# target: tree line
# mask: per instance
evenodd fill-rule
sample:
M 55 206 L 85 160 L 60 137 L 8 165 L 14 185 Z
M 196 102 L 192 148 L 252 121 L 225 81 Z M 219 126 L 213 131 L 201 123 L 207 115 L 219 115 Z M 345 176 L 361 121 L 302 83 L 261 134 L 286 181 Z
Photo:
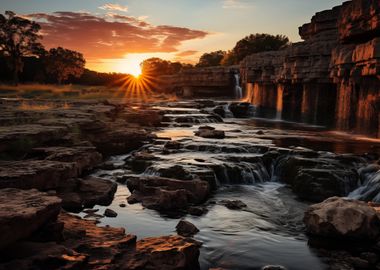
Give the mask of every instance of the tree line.
M 45 82 L 55 82 L 60 84 L 70 79 L 79 78 L 84 73 L 85 59 L 81 53 L 59 47 L 57 48 L 51 48 L 48 52 L 40 42 L 42 38 L 39 33 L 41 28 L 37 23 L 18 16 L 13 12 L 7 10 L 4 15 L 0 13 L 0 58 L 2 79 L 6 80 L 10 78 L 15 85 L 20 81 L 20 74 L 25 79 L 33 75 L 32 81 Z
M 42 36 L 40 34 L 41 26 L 37 23 L 16 15 L 14 12 L 6 11 L 4 15 L 0 13 L 0 81 L 10 81 L 16 84 L 20 81 L 25 82 L 54 83 L 74 83 L 90 85 L 100 85 L 113 84 L 114 82 L 122 80 L 125 74 L 115 73 L 101 73 L 85 69 L 85 65 L 86 61 L 81 53 L 60 47 L 51 49 L 47 51 L 41 43 Z M 233 49 L 226 51 L 220 50 L 203 54 L 196 65 L 196 67 L 227 66 L 239 64 L 246 56 L 256 53 L 266 51 L 280 50 L 290 44 L 288 37 L 281 35 L 259 34 L 252 34 L 238 41 Z M 183 70 L 189 69 L 194 67 L 194 65 L 177 62 L 173 62 L 157 58 L 151 58 L 141 62 L 142 74 L 155 76 L 175 74 Z

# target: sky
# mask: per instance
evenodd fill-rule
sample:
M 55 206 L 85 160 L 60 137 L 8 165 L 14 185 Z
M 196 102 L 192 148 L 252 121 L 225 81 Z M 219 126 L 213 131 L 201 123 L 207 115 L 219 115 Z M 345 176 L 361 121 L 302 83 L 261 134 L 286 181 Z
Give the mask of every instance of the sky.
M 301 40 L 298 34 L 298 27 L 308 22 L 315 13 L 341 4 L 343 0 L 104 0 L 0 0 L 0 13 L 10 10 L 39 22 L 42 27 L 43 43 L 47 49 L 58 46 L 82 52 L 86 59 L 86 66 L 91 69 L 102 72 L 124 72 L 138 75 L 140 62 L 151 57 L 159 57 L 168 60 L 195 63 L 203 53 L 218 50 L 227 50 L 232 49 L 237 41 L 252 33 L 284 34 L 288 36 L 293 43 Z

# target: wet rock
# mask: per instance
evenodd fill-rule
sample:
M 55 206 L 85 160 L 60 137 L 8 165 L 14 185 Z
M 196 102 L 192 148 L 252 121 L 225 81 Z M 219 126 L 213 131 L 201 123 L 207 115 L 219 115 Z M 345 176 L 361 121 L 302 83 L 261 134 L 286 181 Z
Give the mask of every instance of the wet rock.
M 286 270 L 288 269 L 283 266 L 277 265 L 268 265 L 263 267 L 260 269 L 265 270 Z
M 240 210 L 248 206 L 240 200 L 224 200 L 220 202 L 224 205 L 229 209 L 234 210 Z
M 206 213 L 207 213 L 207 209 L 203 207 L 199 207 L 194 206 L 190 207 L 189 207 L 187 211 L 188 211 L 188 213 L 194 216 L 201 216 Z
M 85 208 L 90 208 L 96 205 L 102 205 L 107 206 L 112 202 L 114 195 L 117 189 L 117 184 L 109 180 L 92 177 L 88 177 L 84 179 L 71 179 L 67 181 L 66 185 L 62 186 L 57 190 L 57 194 L 62 200 L 62 207 L 69 211 L 78 212 Z
M 129 123 L 135 123 L 144 126 L 149 126 L 156 127 L 161 126 L 161 122 L 163 121 L 163 115 L 161 111 L 160 110 L 148 109 L 136 109 L 131 111 L 130 111 L 123 114 L 122 117 L 124 119 Z
M 29 237 L 32 233 L 39 229 L 44 225 L 49 222 L 55 221 L 61 209 L 61 199 L 53 196 L 49 196 L 45 193 L 40 192 L 34 189 L 28 190 L 23 190 L 8 188 L 0 190 L 0 227 L 1 231 L 0 240 L 0 249 L 4 248 L 18 240 Z
M 169 141 L 165 143 L 164 148 L 166 149 L 175 150 L 179 150 L 181 147 L 181 143 L 180 143 L 177 141 Z
M 196 131 L 194 132 L 196 136 L 202 137 L 205 138 L 222 139 L 226 138 L 225 137 L 225 132 L 220 130 L 215 130 L 215 128 L 204 126 L 205 127 L 201 127 Z
M 159 168 L 158 171 L 159 175 L 165 178 L 170 178 L 182 180 L 189 180 L 193 179 L 193 175 L 186 169 L 185 170 L 184 166 L 178 165 L 173 165 L 175 166 L 170 166 L 162 168 Z
M 126 206 L 126 204 L 124 203 L 122 203 L 118 205 L 122 208 L 125 208 Z
M 255 133 L 258 135 L 265 135 L 265 133 L 261 130 L 260 130 Z
M 107 208 L 104 213 L 104 216 L 112 218 L 117 217 L 118 214 L 114 211 L 111 209 L 109 209 Z
M 292 187 L 293 191 L 297 194 L 299 198 L 315 202 L 320 202 L 328 198 L 335 196 L 346 196 L 357 187 L 358 181 L 358 176 L 356 172 L 352 170 L 341 170 L 321 169 L 301 169 L 298 173 L 293 183 Z
M 199 230 L 194 224 L 184 220 L 180 220 L 176 227 L 177 232 L 179 235 L 187 237 L 192 236 L 200 231 Z
M 245 102 L 243 103 L 234 103 L 229 106 L 229 109 L 236 118 L 246 118 L 252 116 L 253 112 L 253 107 L 251 103 Z
M 375 241 L 380 234 L 380 220 L 376 211 L 365 203 L 360 201 L 344 199 L 344 198 L 333 197 L 321 203 L 313 205 L 307 210 L 304 217 L 304 221 L 308 232 L 314 235 L 332 238 L 339 238 L 347 240 L 362 240 Z
M 127 185 L 132 194 L 128 199 L 128 203 L 134 203 L 141 202 L 145 207 L 160 210 L 170 210 L 187 209 L 190 203 L 198 204 L 204 202 L 208 197 L 210 193 L 209 185 L 207 182 L 199 180 L 184 181 L 159 177 L 142 177 L 140 178 L 131 178 L 127 181 Z
M 331 157 L 306 158 L 306 157 L 289 155 L 278 159 L 276 171 L 278 172 L 279 179 L 291 185 L 294 192 L 302 199 L 315 202 L 320 202 L 332 196 L 346 196 L 358 186 L 359 176 L 355 169 L 354 165 L 342 164 L 335 156 Z

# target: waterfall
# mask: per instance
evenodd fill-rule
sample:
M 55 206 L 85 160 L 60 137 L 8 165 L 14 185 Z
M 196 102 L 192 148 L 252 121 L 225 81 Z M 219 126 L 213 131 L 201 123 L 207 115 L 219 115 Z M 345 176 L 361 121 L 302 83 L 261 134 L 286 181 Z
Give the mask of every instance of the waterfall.
M 236 73 L 235 75 L 234 73 L 235 83 L 235 98 L 239 100 L 243 98 L 242 89 L 240 86 L 240 77 L 238 73 Z
M 361 186 L 349 194 L 348 197 L 351 198 L 366 201 L 371 201 L 379 203 L 380 201 L 380 166 L 376 165 L 370 165 L 364 168 L 359 171 L 362 182 L 362 186 Z

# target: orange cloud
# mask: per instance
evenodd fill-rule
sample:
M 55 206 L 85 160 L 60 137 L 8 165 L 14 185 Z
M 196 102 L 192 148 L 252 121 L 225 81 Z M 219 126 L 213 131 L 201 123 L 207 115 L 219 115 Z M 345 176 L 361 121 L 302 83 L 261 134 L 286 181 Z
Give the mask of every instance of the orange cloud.
M 177 57 L 183 57 L 192 56 L 198 53 L 198 51 L 192 50 L 186 50 L 188 51 L 183 51 L 176 54 Z
M 43 41 L 44 45 L 48 48 L 60 46 L 70 49 L 80 51 L 88 58 L 121 58 L 129 53 L 175 52 L 177 52 L 179 47 L 183 42 L 206 37 L 210 33 L 203 31 L 180 27 L 165 25 L 153 25 L 140 18 L 109 13 L 104 17 L 95 16 L 89 13 L 67 12 L 56 12 L 51 14 L 41 13 L 29 14 L 27 16 L 39 22 L 42 27 Z

